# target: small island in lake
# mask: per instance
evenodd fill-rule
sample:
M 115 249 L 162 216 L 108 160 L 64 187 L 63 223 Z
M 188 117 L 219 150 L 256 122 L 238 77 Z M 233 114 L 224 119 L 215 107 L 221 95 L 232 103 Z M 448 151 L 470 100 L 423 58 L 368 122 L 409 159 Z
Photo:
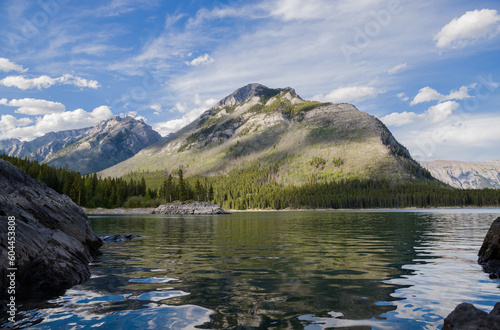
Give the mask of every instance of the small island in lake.
M 224 210 L 218 205 L 213 203 L 207 202 L 194 202 L 190 203 L 177 201 L 177 202 L 170 203 L 161 205 L 152 211 L 152 214 L 167 214 L 186 215 L 190 214 L 197 215 L 205 215 L 226 214 L 230 214 L 230 212 Z

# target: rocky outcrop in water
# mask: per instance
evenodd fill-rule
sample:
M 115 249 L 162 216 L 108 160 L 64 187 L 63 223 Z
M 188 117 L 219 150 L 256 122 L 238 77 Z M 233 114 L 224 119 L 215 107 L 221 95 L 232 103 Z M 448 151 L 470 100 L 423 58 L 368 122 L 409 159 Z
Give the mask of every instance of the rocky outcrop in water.
M 224 210 L 218 205 L 213 203 L 203 202 L 198 202 L 188 203 L 176 202 L 178 203 L 173 203 L 161 205 L 152 212 L 152 214 L 168 214 L 187 215 L 191 214 L 196 215 L 204 215 L 227 214 L 231 214 Z
M 495 278 L 500 277 L 500 216 L 491 224 L 490 228 L 487 233 L 478 254 L 478 263 L 482 265 L 485 272 L 490 273 L 491 277 Z
M 144 237 L 145 236 L 134 234 L 128 234 L 124 235 L 110 235 L 101 237 L 101 240 L 104 242 L 121 242 L 138 238 Z
M 94 255 L 98 255 L 102 241 L 94 233 L 85 213 L 67 196 L 59 194 L 41 182 L 36 180 L 7 162 L 0 160 L 0 297 L 3 303 L 13 295 L 7 290 L 11 283 L 6 276 L 12 273 L 11 268 L 15 268 L 15 296 L 17 304 L 26 299 L 43 299 L 62 293 L 66 289 L 85 281 L 90 277 L 88 265 Z M 11 265 L 8 258 L 12 245 L 15 252 L 15 262 Z M 14 232 L 15 242 L 11 245 L 8 237 L 7 232 Z
M 443 330 L 461 329 L 464 330 L 483 330 L 500 329 L 500 303 L 497 303 L 494 308 L 489 314 L 486 312 L 478 309 L 469 303 L 462 303 L 456 307 L 454 311 L 449 314 L 444 321 Z

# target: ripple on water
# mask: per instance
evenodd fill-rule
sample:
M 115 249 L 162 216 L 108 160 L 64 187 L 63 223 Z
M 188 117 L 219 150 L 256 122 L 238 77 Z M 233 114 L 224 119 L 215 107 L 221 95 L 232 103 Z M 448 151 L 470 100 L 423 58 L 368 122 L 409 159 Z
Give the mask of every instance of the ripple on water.
M 147 278 L 142 278 L 134 279 L 130 279 L 129 282 L 134 283 L 145 283 L 149 284 L 164 283 L 168 283 L 174 281 L 179 281 L 179 279 L 173 278 L 168 278 L 154 277 L 151 277 Z

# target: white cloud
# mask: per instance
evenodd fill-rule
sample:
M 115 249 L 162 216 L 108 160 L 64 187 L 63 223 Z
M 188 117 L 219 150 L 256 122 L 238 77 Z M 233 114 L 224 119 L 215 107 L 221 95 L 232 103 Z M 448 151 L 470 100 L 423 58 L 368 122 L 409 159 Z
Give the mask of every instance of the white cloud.
M 282 19 L 285 21 L 293 20 L 297 19 L 301 20 L 306 19 L 313 19 L 324 18 L 329 11 L 328 9 L 333 7 L 332 3 L 325 1 L 317 0 L 313 0 L 305 2 L 300 0 L 278 0 L 277 3 L 269 3 L 269 10 L 271 15 Z
M 419 93 L 418 93 L 410 104 L 411 105 L 415 105 L 420 103 L 432 101 L 436 100 L 440 100 L 444 98 L 444 95 L 441 94 L 428 86 L 419 90 Z
M 454 101 L 445 101 L 447 102 L 440 103 L 434 106 L 431 106 L 424 114 L 425 117 L 432 122 L 437 123 L 437 122 L 441 122 L 447 119 L 453 112 L 455 110 L 459 107 L 458 103 Z
M 6 58 L 0 58 L 0 71 L 7 72 L 13 71 L 20 72 L 25 72 L 29 69 L 24 69 L 22 65 L 19 65 L 13 62 Z
M 404 92 L 397 94 L 397 96 L 401 101 L 406 102 L 410 99 L 409 98 Z
M 0 127 L 0 139 L 17 138 L 23 140 L 30 140 L 50 132 L 55 132 L 64 130 L 75 129 L 93 126 L 99 122 L 112 116 L 113 114 L 108 106 L 102 106 L 95 108 L 92 112 L 88 112 L 82 109 L 57 113 L 48 114 L 41 117 L 37 117 L 35 123 L 29 126 L 27 125 L 33 121 L 28 118 L 23 118 L 19 119 L 15 122 L 8 116 L 2 116 Z
M 443 95 L 435 90 L 428 86 L 420 89 L 418 93 L 410 104 L 411 105 L 415 105 L 421 103 L 432 101 L 437 101 L 441 102 L 449 100 L 461 100 L 472 97 L 468 94 L 469 90 L 470 90 L 476 87 L 476 84 L 472 84 L 468 86 L 463 86 L 456 90 L 452 90 L 449 95 Z
M 162 108 L 160 104 L 154 104 L 150 105 L 150 108 L 154 110 L 155 110 L 154 113 L 156 115 L 160 115 L 161 111 L 162 113 Z
M 449 118 L 452 114 L 459 106 L 458 102 L 452 101 L 447 101 L 430 107 L 422 114 L 417 114 L 413 112 L 405 112 L 399 113 L 395 112 L 385 116 L 381 120 L 388 126 L 402 126 L 420 121 L 428 123 L 434 123 L 441 122 Z
M 54 78 L 44 75 L 34 78 L 26 78 L 26 76 L 9 76 L 5 78 L 0 80 L 0 85 L 8 87 L 16 87 L 23 90 L 38 88 L 36 89 L 48 88 L 56 84 L 73 85 L 77 87 L 84 88 L 89 88 L 96 89 L 100 87 L 99 83 L 95 80 L 88 80 L 78 76 L 74 76 L 70 74 L 66 74 L 60 77 Z
M 21 99 L 14 99 L 9 101 L 6 98 L 0 99 L 0 105 L 12 107 L 18 107 L 15 111 L 17 113 L 29 115 L 40 115 L 64 112 L 66 107 L 61 103 L 38 99 L 27 98 Z
M 218 101 L 214 99 L 208 99 L 203 102 L 201 102 L 201 106 L 197 108 L 193 109 L 182 116 L 182 118 L 171 120 L 153 125 L 153 129 L 158 132 L 163 136 L 165 136 L 171 133 L 175 132 L 194 121 L 197 118 L 204 112 L 214 105 Z
M 413 156 L 417 159 L 422 160 L 447 159 L 448 160 L 474 160 L 478 161 L 498 158 L 498 154 L 492 154 L 493 149 L 496 152 L 500 138 L 500 116 L 496 115 L 483 115 L 466 118 L 461 118 L 457 117 L 456 120 L 449 120 L 443 123 L 442 122 L 431 125 L 419 126 L 410 130 L 406 128 L 392 130 L 396 138 L 411 151 Z
M 389 75 L 390 74 L 394 74 L 403 70 L 407 68 L 407 63 L 403 63 L 398 65 L 397 65 L 388 70 Z
M 188 110 L 185 104 L 180 104 L 182 103 L 178 102 L 175 105 L 175 106 L 173 110 L 175 110 L 181 113 L 185 113 Z
M 209 56 L 209 55 L 205 53 L 205 54 L 196 58 L 189 62 L 185 62 L 186 65 L 192 66 L 196 66 L 209 64 L 214 62 L 214 59 Z
M 401 113 L 394 112 L 381 118 L 381 120 L 385 125 L 390 126 L 401 126 L 409 124 L 415 122 L 419 117 L 419 115 L 413 112 L 409 112 L 405 111 Z
M 313 97 L 313 101 L 314 100 L 325 102 L 325 101 L 334 103 L 351 102 L 357 102 L 376 97 L 383 92 L 373 87 L 365 86 L 355 86 L 353 87 L 344 87 L 336 89 L 326 95 L 317 95 Z
M 0 119 L 0 132 L 7 131 L 14 129 L 17 127 L 21 127 L 26 126 L 34 122 L 31 118 L 22 118 L 18 119 L 11 115 L 2 115 Z
M 468 11 L 462 16 L 458 18 L 454 18 L 451 22 L 444 26 L 439 33 L 437 33 L 434 39 L 438 48 L 461 48 L 475 40 L 494 36 L 500 32 L 499 27 L 500 17 L 496 10 L 488 9 L 482 9 L 480 10 Z

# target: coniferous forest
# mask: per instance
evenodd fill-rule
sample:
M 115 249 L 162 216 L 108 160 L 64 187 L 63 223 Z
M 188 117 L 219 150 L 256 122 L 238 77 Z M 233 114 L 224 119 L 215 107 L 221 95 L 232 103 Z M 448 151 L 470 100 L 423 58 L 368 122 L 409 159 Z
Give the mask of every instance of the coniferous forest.
M 334 182 L 319 182 L 313 179 L 307 184 L 301 186 L 281 185 L 277 182 L 277 169 L 272 167 L 261 168 L 257 165 L 246 169 L 234 170 L 224 176 L 184 178 L 182 169 L 177 169 L 170 172 L 135 172 L 120 178 L 99 178 L 97 174 L 82 175 L 67 168 L 57 168 L 29 160 L 1 155 L 0 157 L 26 172 L 32 177 L 45 183 L 57 192 L 68 195 L 78 205 L 89 208 L 110 208 L 123 207 L 127 208 L 152 207 L 177 200 L 184 201 L 213 201 L 225 209 L 262 209 L 367 208 L 445 207 L 480 206 L 500 206 L 500 189 L 478 189 L 460 190 L 435 182 L 424 181 L 418 182 L 392 182 L 384 180 L 367 180 L 353 179 Z

